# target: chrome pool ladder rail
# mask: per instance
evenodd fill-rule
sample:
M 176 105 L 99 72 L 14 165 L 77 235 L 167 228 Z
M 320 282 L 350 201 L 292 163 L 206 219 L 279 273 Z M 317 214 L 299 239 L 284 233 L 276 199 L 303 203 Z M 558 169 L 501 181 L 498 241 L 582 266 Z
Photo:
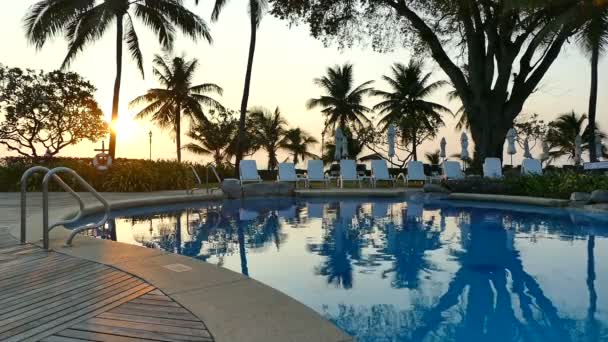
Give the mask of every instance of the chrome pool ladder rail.
M 205 186 L 207 194 L 213 193 L 213 190 L 220 190 L 220 187 L 214 188 L 209 188 L 209 170 L 212 171 L 218 183 L 221 184 L 221 179 L 214 164 L 210 163 L 205 166 Z M 203 184 L 201 178 L 196 170 L 192 164 L 190 167 L 197 181 L 200 189 Z M 194 188 L 187 191 L 188 194 L 193 194 L 196 189 L 198 188 Z
M 42 166 L 34 166 L 24 172 L 21 178 L 20 191 L 21 189 L 20 202 L 20 243 L 25 244 L 27 240 L 27 228 L 26 230 L 27 222 L 27 187 L 29 178 L 36 173 L 42 173 L 46 174 L 51 170 Z M 85 205 L 81 197 L 57 175 L 53 175 L 53 178 L 58 184 L 62 188 L 78 201 L 79 205 L 79 213 L 74 218 L 67 220 L 58 222 L 53 225 L 53 227 L 58 225 L 69 224 L 75 222 L 81 218 Z
M 73 218 L 69 220 L 56 223 L 49 227 L 49 215 L 48 211 L 49 203 L 48 190 L 50 180 L 55 179 L 56 173 L 68 173 L 79 182 L 82 187 L 93 195 L 104 207 L 104 215 L 101 220 L 95 223 L 92 223 L 77 227 L 71 230 L 70 234 L 66 242 L 66 246 L 71 246 L 73 238 L 79 233 L 86 230 L 93 229 L 103 226 L 108 220 L 110 216 L 110 205 L 94 188 L 72 169 L 65 167 L 57 167 L 47 172 L 42 182 L 43 198 L 43 248 L 48 250 L 49 244 L 49 233 L 51 229 L 60 225 L 76 222 L 79 219 L 84 215 L 84 204 L 80 209 L 78 214 Z M 78 194 L 75 195 L 79 197 L 79 202 L 83 203 L 82 200 Z

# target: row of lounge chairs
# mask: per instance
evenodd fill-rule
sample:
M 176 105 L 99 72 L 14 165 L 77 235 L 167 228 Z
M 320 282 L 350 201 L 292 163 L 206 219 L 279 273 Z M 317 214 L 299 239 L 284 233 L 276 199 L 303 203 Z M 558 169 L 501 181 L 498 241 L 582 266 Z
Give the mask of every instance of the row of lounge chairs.
M 430 177 L 425 174 L 423 162 L 411 161 L 407 163 L 407 175 L 391 176 L 385 160 L 371 160 L 371 176 L 363 176 L 358 174 L 355 160 L 340 160 L 340 176 L 332 177 L 325 174 L 323 160 L 309 160 L 307 164 L 307 176 L 297 175 L 294 163 L 279 163 L 277 182 L 292 182 L 297 184 L 302 181 L 307 188 L 313 183 L 321 183 L 327 188 L 332 180 L 336 180 L 338 186 L 342 188 L 346 182 L 352 182 L 361 187 L 366 179 L 375 189 L 379 182 L 387 182 L 394 187 L 398 178 L 402 177 L 407 187 L 411 181 L 426 182 L 434 179 L 449 180 L 461 180 L 466 178 L 459 162 L 455 161 L 443 161 L 442 166 L 442 176 Z M 240 184 L 251 183 L 258 183 L 262 181 L 258 173 L 256 160 L 243 160 L 240 164 Z M 483 167 L 484 177 L 497 179 L 502 177 L 502 164 L 499 158 L 486 158 Z M 522 174 L 542 174 L 542 166 L 538 160 L 530 159 L 525 159 L 522 164 Z

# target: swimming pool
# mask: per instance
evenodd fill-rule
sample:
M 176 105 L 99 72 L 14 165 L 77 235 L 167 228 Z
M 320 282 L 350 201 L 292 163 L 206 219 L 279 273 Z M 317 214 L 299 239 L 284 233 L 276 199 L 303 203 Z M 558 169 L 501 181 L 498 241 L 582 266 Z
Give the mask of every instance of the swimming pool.
M 361 341 L 608 341 L 608 218 L 563 210 L 440 201 L 423 203 L 384 199 L 300 199 L 277 198 L 236 201 L 225 201 L 132 210 L 118 212 L 107 227 L 93 233 L 101 237 L 190 256 L 248 275 L 291 296 L 312 308 Z

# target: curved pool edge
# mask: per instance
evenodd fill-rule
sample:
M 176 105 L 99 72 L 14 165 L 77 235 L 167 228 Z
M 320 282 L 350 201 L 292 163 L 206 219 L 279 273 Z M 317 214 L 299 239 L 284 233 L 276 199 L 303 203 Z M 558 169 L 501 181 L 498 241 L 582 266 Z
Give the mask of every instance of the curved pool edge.
M 80 235 L 75 238 L 71 248 L 64 245 L 70 231 L 64 227 L 58 227 L 50 232 L 50 248 L 57 252 L 107 265 L 140 278 L 159 289 L 204 321 L 217 341 L 323 341 L 334 342 L 351 341 L 354 339 L 312 309 L 289 296 L 269 286 L 230 270 L 188 257 L 153 249 Z M 224 195 L 170 195 L 154 194 L 154 197 L 113 200 L 109 201 L 113 210 L 156 205 L 209 201 L 224 199 Z M 42 227 L 42 212 L 38 211 L 28 216 L 28 241 L 40 241 L 41 231 L 32 227 Z M 72 217 L 79 207 L 74 205 L 50 210 L 50 216 L 62 219 Z M 85 215 L 90 215 L 104 211 L 102 205 L 93 205 L 86 208 Z M 18 227 L 12 226 L 10 230 L 13 235 L 18 235 Z

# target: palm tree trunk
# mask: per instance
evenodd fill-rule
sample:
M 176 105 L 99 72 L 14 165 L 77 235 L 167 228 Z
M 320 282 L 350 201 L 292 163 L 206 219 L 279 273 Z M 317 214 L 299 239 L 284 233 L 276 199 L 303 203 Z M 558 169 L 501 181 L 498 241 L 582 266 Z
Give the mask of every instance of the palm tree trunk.
M 177 157 L 178 163 L 181 163 L 181 108 L 179 104 L 179 102 L 176 106 L 176 111 L 175 115 L 176 115 L 175 121 L 176 141 L 176 147 Z
M 112 110 L 109 150 L 110 157 L 115 160 L 116 148 L 116 143 L 117 133 L 115 128 L 118 118 L 118 112 L 120 92 L 122 69 L 122 58 L 123 36 L 123 14 L 119 14 L 116 19 L 117 19 L 116 53 L 116 76 L 114 88 Z
M 255 51 L 257 36 L 257 21 L 253 14 L 250 14 L 251 28 L 251 35 L 248 60 L 244 88 L 240 111 L 239 130 L 237 140 L 237 147 L 235 167 L 235 175 L 238 179 L 239 173 L 239 166 L 243 156 L 243 146 L 245 135 L 245 126 L 247 109 L 250 90 L 253 62 Z
M 418 160 L 417 153 L 417 143 L 416 138 L 417 140 L 417 135 L 415 130 L 413 130 L 412 139 L 412 146 L 413 160 L 416 161 Z
M 595 163 L 598 159 L 598 151 L 596 151 L 595 137 L 596 121 L 597 96 L 598 86 L 598 72 L 599 50 L 599 46 L 595 45 L 592 50 L 591 63 L 591 85 L 589 103 L 588 117 L 589 123 L 588 125 L 589 129 L 589 141 L 590 161 Z

